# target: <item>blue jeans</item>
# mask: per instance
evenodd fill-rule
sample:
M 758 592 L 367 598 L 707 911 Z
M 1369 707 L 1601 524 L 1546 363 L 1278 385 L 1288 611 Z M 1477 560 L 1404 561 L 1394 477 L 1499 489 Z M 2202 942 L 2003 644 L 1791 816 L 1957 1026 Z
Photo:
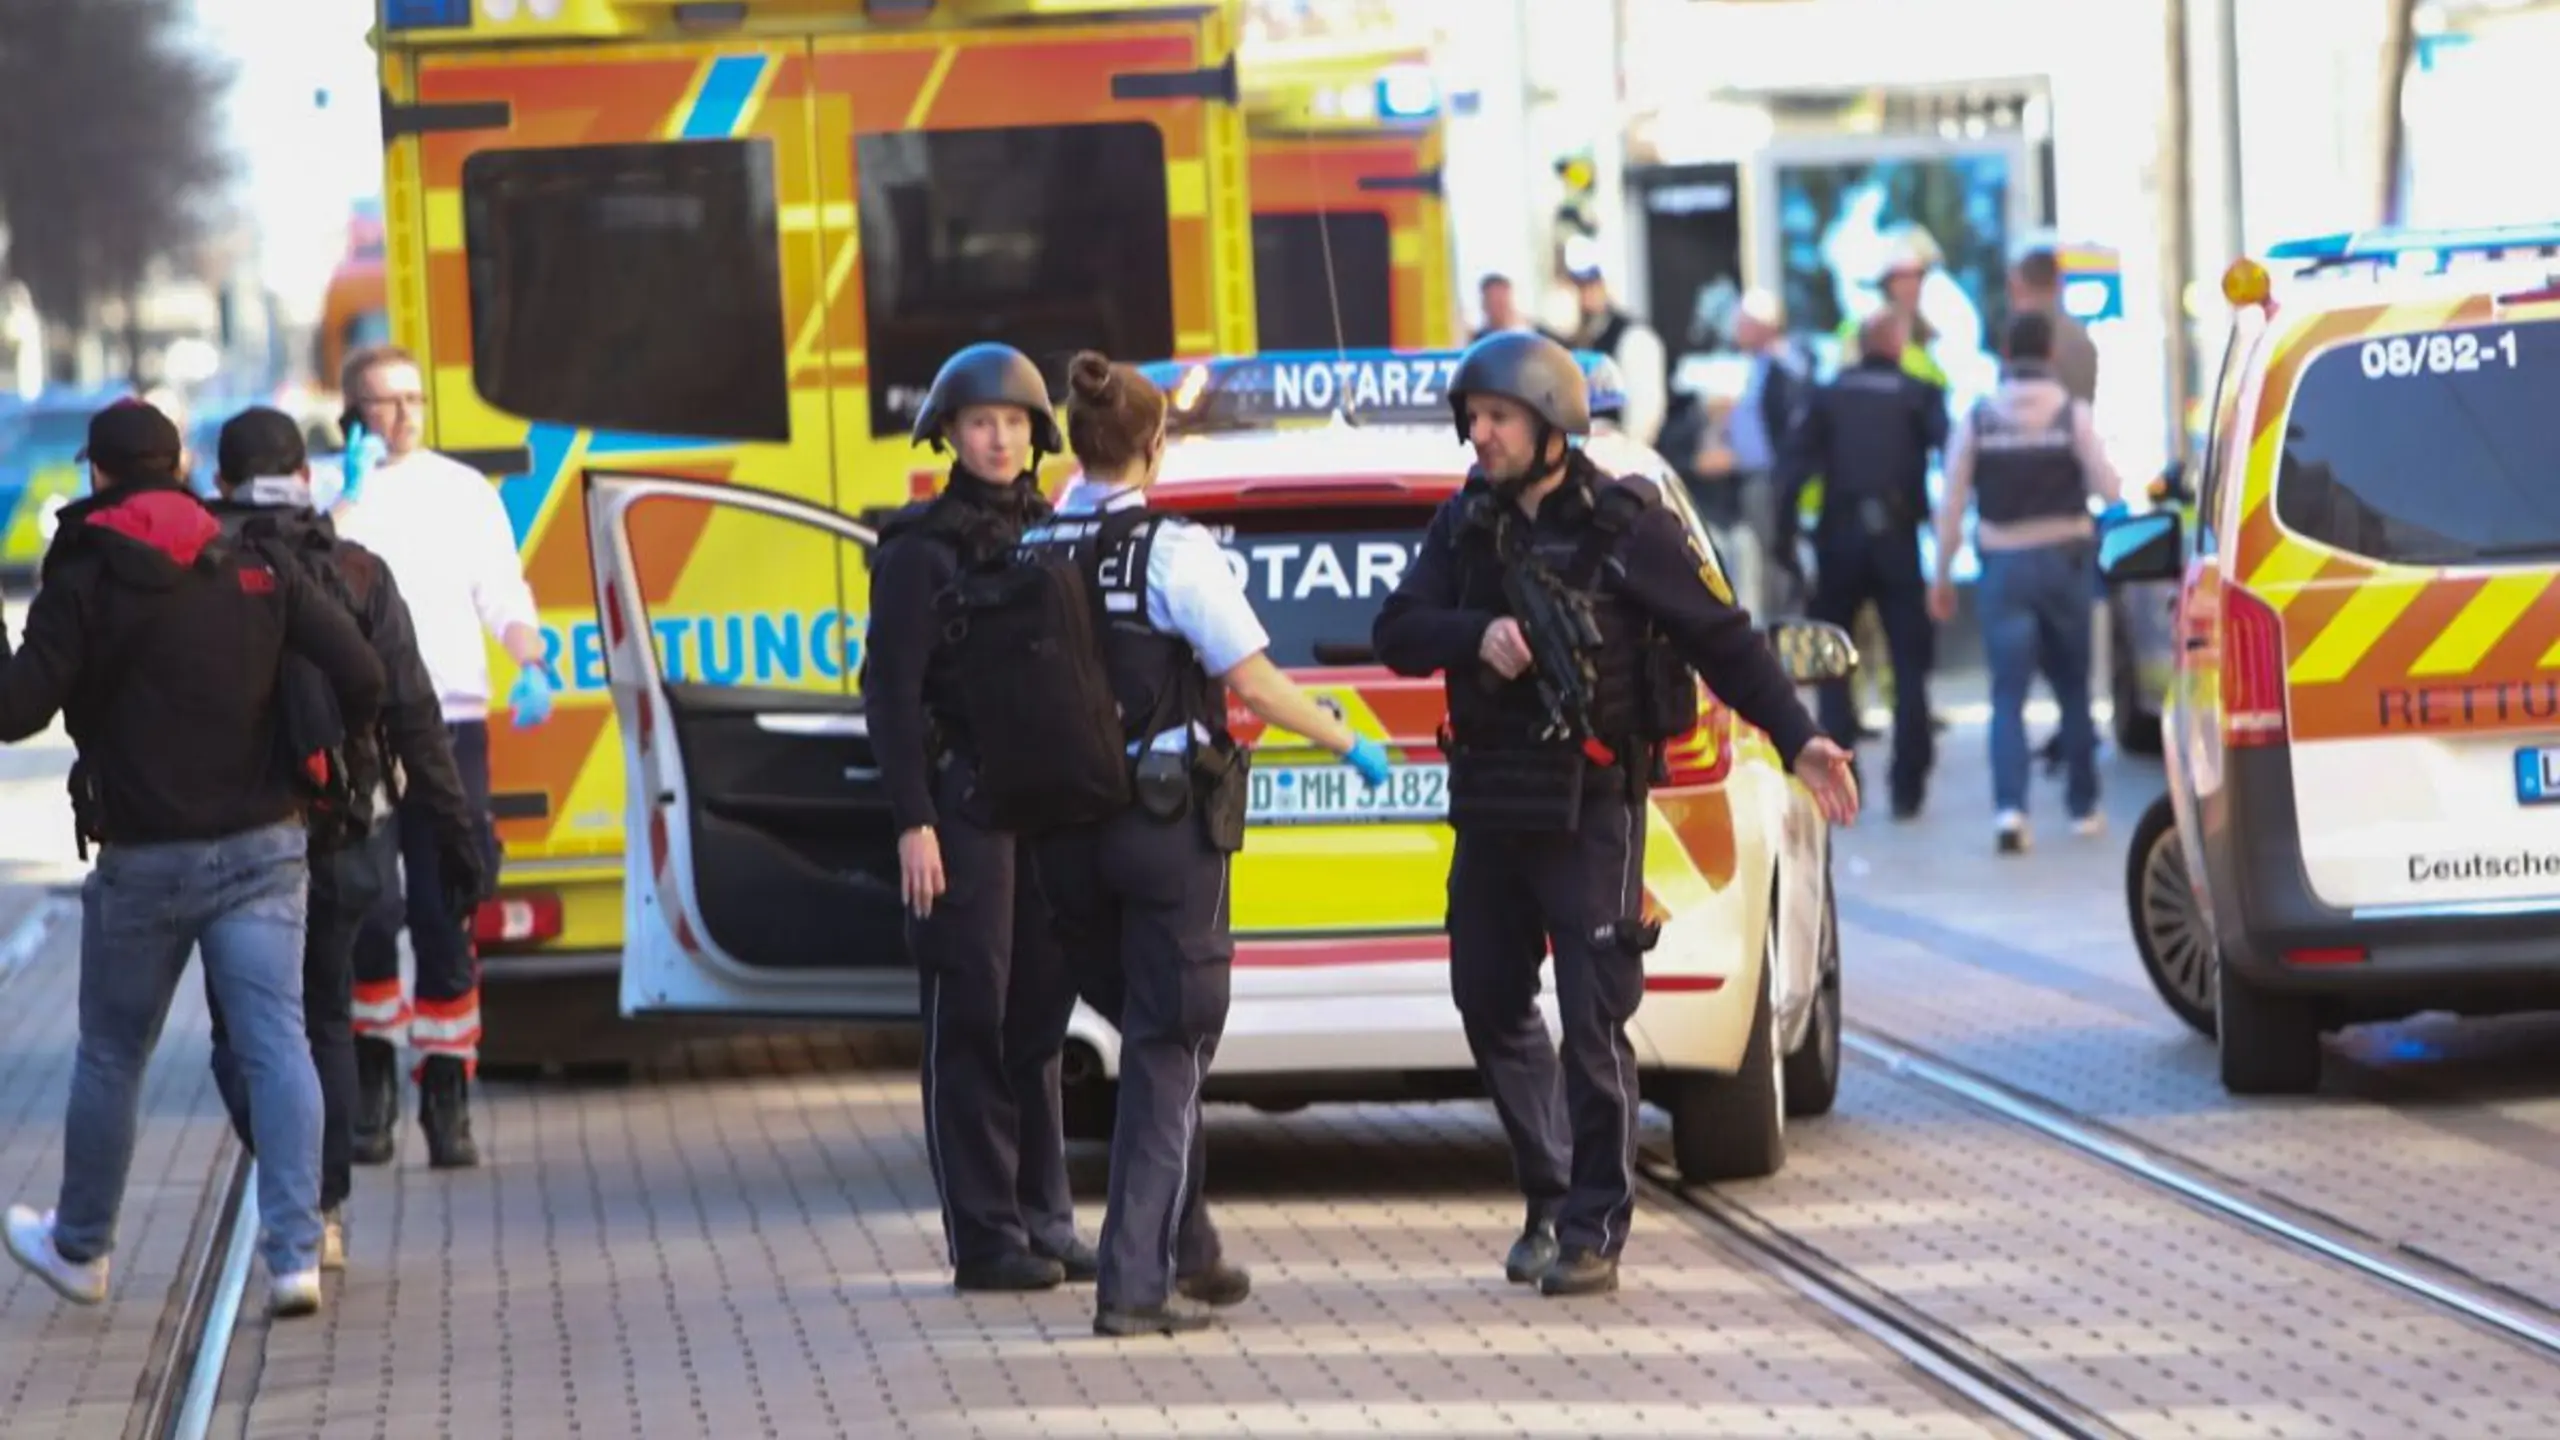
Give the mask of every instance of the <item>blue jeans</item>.
M 1983 553 L 1978 605 L 1992 684 L 1990 747 L 1996 809 L 2025 811 L 2030 760 L 2023 712 L 2032 678 L 2040 669 L 2054 692 L 2061 716 L 2060 744 L 2066 767 L 2066 804 L 2073 818 L 2083 817 L 2096 810 L 2098 791 L 2090 684 L 2093 621 L 2089 585 L 2094 563 L 2091 544 L 2076 542 Z
M 314 1269 L 322 1233 L 318 1210 L 322 1101 L 303 1021 L 303 949 L 308 879 L 305 829 L 296 821 L 208 841 L 105 846 L 84 885 L 79 1042 L 66 1119 L 64 1171 L 54 1231 L 65 1258 L 83 1262 L 110 1253 L 136 1141 L 141 1084 L 191 953 L 200 948 L 250 1100 L 264 1232 L 261 1251 L 273 1275 Z

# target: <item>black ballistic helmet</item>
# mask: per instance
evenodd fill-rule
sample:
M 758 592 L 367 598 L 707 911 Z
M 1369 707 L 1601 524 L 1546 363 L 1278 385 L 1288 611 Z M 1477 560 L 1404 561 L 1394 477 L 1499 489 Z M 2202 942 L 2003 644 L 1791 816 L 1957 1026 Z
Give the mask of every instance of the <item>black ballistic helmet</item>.
M 958 412 L 971 405 L 1012 405 L 1025 409 L 1031 417 L 1033 446 L 1036 454 L 1059 454 L 1065 449 L 1046 384 L 1035 363 L 1018 349 L 998 343 L 984 342 L 965 347 L 949 358 L 940 369 L 917 416 L 910 441 L 914 444 L 932 443 L 937 451 L 944 449 L 945 429 Z
M 1533 332 L 1507 331 L 1484 337 L 1464 351 L 1448 389 L 1460 441 L 1468 439 L 1467 397 L 1474 393 L 1502 395 L 1524 404 L 1551 429 L 1569 435 L 1589 435 L 1591 425 L 1588 385 L 1573 353 L 1554 340 Z

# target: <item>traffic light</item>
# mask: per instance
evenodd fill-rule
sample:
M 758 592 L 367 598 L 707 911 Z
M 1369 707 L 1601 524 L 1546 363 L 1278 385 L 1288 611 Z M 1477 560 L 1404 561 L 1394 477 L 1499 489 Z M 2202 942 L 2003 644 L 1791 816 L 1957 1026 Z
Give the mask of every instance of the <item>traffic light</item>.
M 1553 166 L 1564 190 L 1555 217 L 1561 233 L 1595 236 L 1599 233 L 1596 209 L 1597 166 L 1590 152 L 1584 150 L 1559 158 Z

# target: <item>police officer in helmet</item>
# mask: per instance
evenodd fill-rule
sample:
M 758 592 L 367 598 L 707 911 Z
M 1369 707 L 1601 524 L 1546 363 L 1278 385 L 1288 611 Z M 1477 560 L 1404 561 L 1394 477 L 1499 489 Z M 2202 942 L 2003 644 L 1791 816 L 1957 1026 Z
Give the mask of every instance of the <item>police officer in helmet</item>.
M 1373 627 L 1377 657 L 1397 674 L 1445 676 L 1454 850 L 1448 899 L 1452 990 L 1473 1055 L 1512 1145 L 1528 1221 L 1505 1261 L 1507 1278 L 1557 1296 L 1613 1291 L 1633 1209 L 1638 1102 L 1635 1058 L 1624 1028 L 1642 993 L 1643 955 L 1654 937 L 1642 918 L 1646 799 L 1662 741 L 1696 723 L 1695 673 L 1749 722 L 1766 731 L 1834 824 L 1853 820 L 1858 803 L 1847 752 L 1821 734 L 1746 612 L 1717 591 L 1686 527 L 1649 484 L 1602 475 L 1577 443 L 1590 432 L 1589 389 L 1572 353 L 1545 336 L 1491 335 L 1467 350 L 1449 388 L 1460 434 L 1478 455 L 1464 488 L 1435 514 L 1418 554 Z M 1537 683 L 1529 640 L 1505 590 L 1505 573 L 1551 576 L 1594 623 L 1599 643 L 1585 647 L 1589 705 L 1562 723 Z M 1536 1004 L 1542 958 L 1553 947 L 1563 1041 L 1561 1063 Z
M 963 1291 L 1034 1291 L 1095 1277 L 1098 1257 L 1075 1233 L 1061 1110 L 1061 1054 L 1076 991 L 1025 850 L 972 812 L 976 752 L 954 698 L 955 681 L 932 604 L 959 571 L 1011 550 L 1026 527 L 1049 514 L 1035 476 L 1040 457 L 1065 449 L 1046 386 L 1034 362 L 1010 346 L 988 343 L 961 349 L 942 366 L 914 424 L 913 441 L 958 452 L 946 486 L 936 498 L 907 507 L 883 526 L 873 566 L 864 686 L 871 737 L 893 812 L 911 949 L 918 963 L 927 1033 L 921 1074 L 929 1157 L 939 1193 L 949 1258 Z

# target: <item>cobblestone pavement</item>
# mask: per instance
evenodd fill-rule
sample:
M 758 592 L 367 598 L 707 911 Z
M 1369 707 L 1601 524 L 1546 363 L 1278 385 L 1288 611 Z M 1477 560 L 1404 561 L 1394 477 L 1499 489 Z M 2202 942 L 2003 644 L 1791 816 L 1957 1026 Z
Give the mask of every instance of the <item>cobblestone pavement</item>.
M 1644 1214 L 1623 1295 L 1587 1303 L 1550 1302 L 1503 1282 L 1498 1261 L 1519 1221 L 1498 1136 L 1478 1107 L 1315 1109 L 1285 1120 L 1220 1112 L 1211 1163 L 1231 1254 L 1254 1270 L 1257 1291 L 1218 1334 L 1134 1343 L 1092 1337 L 1089 1289 L 1025 1298 L 960 1297 L 948 1287 L 909 1065 L 892 1044 L 828 1038 L 706 1048 L 696 1067 L 621 1087 L 489 1087 L 482 1130 L 490 1166 L 463 1176 L 424 1171 L 412 1138 L 402 1168 L 361 1178 L 348 1280 L 320 1322 L 245 1333 L 229 1420 L 246 1436 L 572 1435 L 727 1436 L 1528 1435 L 1956 1436 L 1991 1433 L 1866 1342 L 1845 1337 L 1805 1302 L 1735 1263 L 1666 1209 Z M 1079 1191 L 1098 1194 L 1097 1156 L 1079 1156 Z
M 112 1260 L 110 1299 L 97 1308 L 71 1304 L 13 1262 L 0 1260 L 0 1431 L 11 1440 L 76 1440 L 121 1435 L 160 1337 L 160 1327 L 229 1131 L 210 1080 L 201 990 L 192 983 L 182 989 L 145 1084 L 137 1149 Z M 21 946 L 0 956 L 0 1203 L 52 1208 L 60 1180 L 64 1110 L 76 1041 L 77 912 L 35 891 L 15 886 L 0 893 L 0 941 L 20 936 Z M 29 944 L 28 920 L 49 908 L 53 913 L 41 939 Z
M 2446 1016 L 2354 1029 L 2332 1039 L 2322 1095 L 2291 1099 L 2232 1099 L 2220 1088 L 2212 1044 L 2178 1022 L 2148 986 L 2131 938 L 2124 897 L 2126 846 L 2139 815 L 2165 788 L 2157 762 L 2116 759 L 2106 773 L 2107 836 L 2075 838 L 2062 827 L 2058 787 L 2040 777 L 2033 797 L 2044 834 L 2026 857 L 1992 854 L 1987 774 L 1979 730 L 1949 736 L 1929 820 L 1916 826 L 1864 825 L 1842 844 L 1841 911 L 1849 947 L 1849 1017 L 1920 1046 L 2410 1250 L 2442 1260 L 2550 1306 L 2560 1306 L 2560 1233 L 2551 1225 L 2549 1197 L 2560 1192 L 2560 1015 L 2459 1023 Z M 1997 885 L 1996 907 L 1974 901 Z

